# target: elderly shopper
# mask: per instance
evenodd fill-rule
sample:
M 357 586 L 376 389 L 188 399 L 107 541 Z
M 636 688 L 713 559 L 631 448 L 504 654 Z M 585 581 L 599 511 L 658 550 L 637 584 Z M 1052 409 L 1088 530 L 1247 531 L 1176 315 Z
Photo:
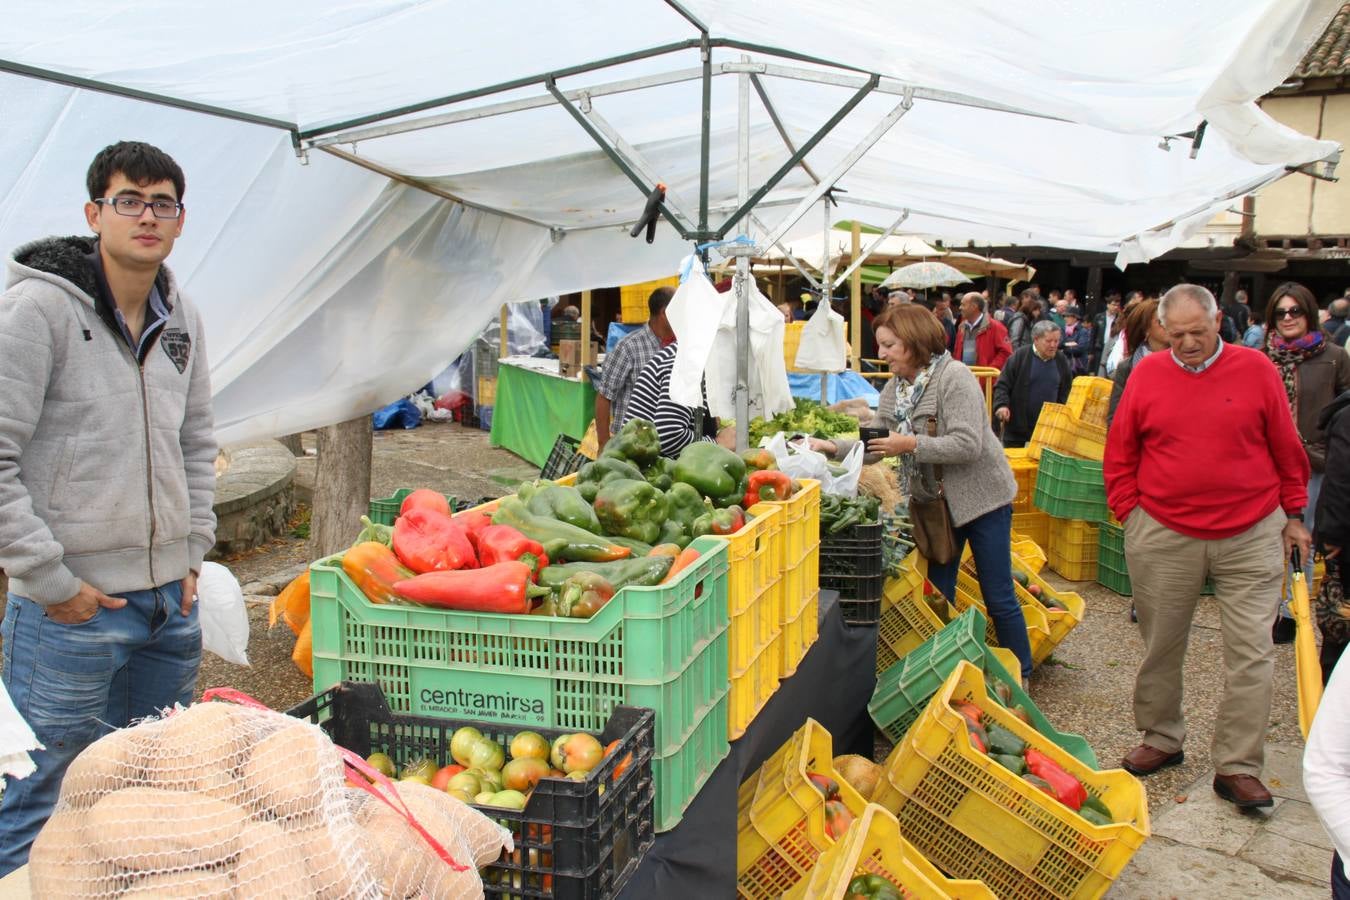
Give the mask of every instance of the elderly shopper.
M 1012 354 L 1012 349 L 1005 326 L 987 314 L 987 301 L 980 293 L 972 292 L 964 295 L 960 303 L 961 320 L 957 325 L 957 332 L 953 353 L 956 359 L 966 365 L 1001 369 Z
M 1307 486 L 1308 499 L 1303 521 L 1311 531 L 1314 527 L 1314 513 L 1325 470 L 1326 435 L 1319 423 L 1322 411 L 1341 393 L 1350 387 L 1350 358 L 1316 326 L 1317 304 L 1311 292 L 1302 284 L 1287 282 L 1276 288 L 1267 307 L 1265 351 L 1280 373 L 1290 414 L 1295 423 L 1311 468 Z M 1276 643 L 1292 642 L 1294 634 L 1293 620 L 1284 611 L 1273 627 Z M 1305 561 L 1307 574 L 1310 579 L 1312 560 Z
M 1081 308 L 1069 305 L 1064 312 L 1064 323 L 1061 342 L 1062 351 L 1069 360 L 1071 372 L 1075 375 L 1089 374 L 1094 340 L 1091 326 L 1082 320 Z
M 1005 447 L 1022 447 L 1030 440 L 1044 402 L 1065 403 L 1071 390 L 1072 376 L 1067 358 L 1059 350 L 1061 332 L 1057 325 L 1047 319 L 1036 323 L 1031 329 L 1032 343 L 1015 351 L 1001 372 L 993 391 L 994 416 L 1004 426 L 1003 441 Z
M 1184 761 L 1185 719 L 1182 709 L 1182 672 L 1187 640 L 1202 584 L 1211 577 L 1220 609 L 1225 671 L 1224 690 L 1213 735 L 1214 791 L 1239 807 L 1269 807 L 1273 799 L 1260 779 L 1272 691 L 1273 647 L 1270 631 L 1286 559 L 1295 544 L 1306 557 L 1312 540 L 1302 521 L 1309 464 L 1293 422 L 1278 370 L 1260 353 L 1219 341 L 1220 313 L 1212 293 L 1199 285 L 1181 284 L 1166 292 L 1159 305 L 1159 317 L 1171 350 L 1151 354 L 1134 365 L 1108 436 L 1104 473 L 1110 509 L 1125 526 L 1125 552 L 1146 651 L 1136 677 L 1133 717 L 1144 738 L 1121 764 L 1141 776 Z
M 1001 645 L 1018 655 L 1024 677 L 1031 673 L 1032 663 L 1025 621 L 1014 593 L 1010 562 L 1011 505 L 1018 488 L 998 440 L 990 428 L 983 392 L 970 370 L 946 351 L 943 331 L 933 315 L 918 306 L 890 309 L 878 316 L 874 325 L 880 354 L 894 376 L 884 386 L 872 427 L 885 427 L 890 434 L 867 443 L 870 453 L 901 458 L 910 495 L 928 500 L 938 489 L 935 467 L 941 467 L 941 487 L 949 508 L 957 543 L 956 560 L 946 565 L 929 564 L 928 579 L 949 599 L 953 598 L 960 557 L 968 541 L 971 548 L 983 599 Z M 839 438 L 832 441 L 812 440 L 815 449 L 838 456 L 848 453 L 854 442 Z M 931 422 L 936 433 L 928 433 Z

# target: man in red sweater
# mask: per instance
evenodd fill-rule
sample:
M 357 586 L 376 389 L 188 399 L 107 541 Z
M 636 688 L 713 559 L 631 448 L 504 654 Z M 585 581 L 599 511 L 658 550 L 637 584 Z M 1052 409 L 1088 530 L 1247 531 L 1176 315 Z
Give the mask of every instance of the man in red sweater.
M 1012 349 L 1005 325 L 987 314 L 987 302 L 981 294 L 972 292 L 964 295 L 960 303 L 961 321 L 957 323 L 953 354 L 955 358 L 968 366 L 980 366 L 1001 369 L 1012 354 Z
M 1125 552 L 1146 651 L 1136 678 L 1133 713 L 1144 741 L 1123 759 L 1123 768 L 1142 776 L 1183 761 L 1182 670 L 1192 618 L 1204 579 L 1211 576 L 1220 608 L 1226 685 L 1216 721 L 1212 749 L 1215 793 L 1241 807 L 1271 807 L 1272 797 L 1260 780 L 1272 690 L 1274 605 L 1291 548 L 1297 545 L 1306 558 L 1312 541 L 1301 520 L 1307 499 L 1308 465 L 1278 371 L 1262 353 L 1219 341 L 1219 312 L 1213 294 L 1199 285 L 1183 284 L 1169 290 L 1157 309 L 1172 351 L 1150 354 L 1134 367 L 1109 433 L 1104 468 L 1109 506 L 1125 528 Z

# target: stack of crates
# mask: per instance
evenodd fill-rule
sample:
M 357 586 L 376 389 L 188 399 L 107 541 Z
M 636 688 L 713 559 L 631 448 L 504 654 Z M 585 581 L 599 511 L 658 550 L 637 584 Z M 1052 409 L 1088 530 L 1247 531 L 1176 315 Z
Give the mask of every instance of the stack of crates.
M 783 628 L 782 552 L 781 509 L 765 504 L 752 507 L 746 525 L 737 532 L 722 539 L 728 544 L 728 665 L 730 688 L 727 710 L 727 739 L 739 738 L 779 687 Z
M 1084 376 L 1074 379 L 1067 404 L 1044 404 L 1028 452 L 1039 460 L 1033 504 L 1047 518 L 1043 543 L 1052 569 L 1067 580 L 1088 581 L 1097 579 L 1098 525 L 1109 519 L 1102 469 L 1106 435 L 1106 419 L 1112 387 L 1109 379 Z M 1023 529 L 1035 539 L 1040 535 L 1033 529 Z
M 621 314 L 620 321 L 626 324 L 638 324 L 647 322 L 649 318 L 649 299 L 652 292 L 661 287 L 679 288 L 679 275 L 620 287 Z
M 1033 502 L 1039 467 L 1038 459 L 1032 457 L 1028 448 L 1005 448 L 1005 454 L 1017 483 L 1018 493 L 1012 504 L 1013 513 L 1012 532 L 1022 533 L 1042 546 L 1048 541 L 1048 515 L 1037 508 Z
M 819 480 L 803 478 L 799 489 L 788 501 L 767 501 L 750 508 L 753 513 L 762 506 L 780 508 L 779 526 L 782 541 L 780 583 L 782 598 L 782 637 L 780 659 L 780 678 L 786 678 L 795 673 L 800 662 L 818 637 L 818 608 L 822 543 L 819 534 L 821 487 Z
M 883 568 L 883 525 L 879 522 L 851 526 L 839 534 L 820 536 L 820 587 L 838 592 L 841 612 L 845 623 L 851 625 L 874 625 L 878 622 L 885 579 Z

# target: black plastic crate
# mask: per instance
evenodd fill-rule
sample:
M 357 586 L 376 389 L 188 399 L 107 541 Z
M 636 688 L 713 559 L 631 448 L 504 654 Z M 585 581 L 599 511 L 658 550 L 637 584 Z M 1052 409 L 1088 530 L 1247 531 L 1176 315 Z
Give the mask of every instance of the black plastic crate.
M 474 807 L 513 832 L 516 850 L 481 870 L 487 898 L 557 898 L 561 900 L 597 900 L 617 895 L 654 842 L 652 769 L 654 712 L 644 708 L 616 705 L 599 739 L 605 745 L 618 738 L 620 746 L 591 771 L 586 781 L 552 778 L 540 780 L 523 811 L 478 806 Z M 335 743 L 365 757 L 380 750 L 399 763 L 414 757 L 448 760 L 450 739 L 458 728 L 469 724 L 505 746 L 514 732 L 527 729 L 498 723 L 392 714 L 378 684 L 344 682 L 289 709 L 287 714 L 319 724 Z M 549 740 L 572 731 L 565 729 L 530 728 Z M 631 754 L 632 761 L 616 782 L 613 773 L 618 764 Z
M 851 578 L 878 576 L 883 573 L 883 526 L 879 523 L 852 526 L 834 535 L 822 534 L 819 552 L 819 569 L 823 586 L 826 576 L 840 576 Z
M 844 623 L 851 625 L 874 625 L 879 622 L 881 602 L 885 578 L 884 574 L 861 576 L 833 576 L 822 574 L 820 578 L 820 589 L 840 592 L 839 604 Z
M 540 473 L 540 479 L 554 480 L 576 472 L 589 460 L 577 452 L 581 442 L 567 435 L 559 435 Z

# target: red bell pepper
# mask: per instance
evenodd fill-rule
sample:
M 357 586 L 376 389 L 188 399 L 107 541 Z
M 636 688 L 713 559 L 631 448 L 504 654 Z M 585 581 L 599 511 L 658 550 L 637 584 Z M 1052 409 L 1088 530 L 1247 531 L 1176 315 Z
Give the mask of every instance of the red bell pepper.
M 413 508 L 398 518 L 394 526 L 393 549 L 403 563 L 416 572 L 422 573 L 477 567 L 477 561 L 473 546 L 463 526 L 448 515 L 424 508 Z
M 711 515 L 712 520 L 711 533 L 718 536 L 731 535 L 741 530 L 744 526 L 746 521 L 744 512 L 740 506 L 732 506 L 727 508 L 715 510 Z
M 785 501 L 791 498 L 793 491 L 793 480 L 784 472 L 776 470 L 758 470 L 750 473 L 744 503 L 747 508 L 761 501 Z
M 477 531 L 477 546 L 479 563 L 484 567 L 507 561 L 519 561 L 529 565 L 536 580 L 539 570 L 549 565 L 549 558 L 542 544 L 527 537 L 513 527 L 504 525 L 489 525 Z
M 1081 783 L 1051 758 L 1045 754 L 1033 748 L 1027 748 L 1025 755 L 1028 771 L 1032 774 L 1042 779 L 1050 785 L 1056 798 L 1074 811 L 1078 811 L 1087 799 L 1087 792 Z
M 506 561 L 480 569 L 428 572 L 394 584 L 394 589 L 406 599 L 435 608 L 480 612 L 524 614 L 530 612 L 531 598 L 548 594 L 549 590 L 532 585 L 530 567 L 521 561 Z
M 428 509 L 440 512 L 448 516 L 452 514 L 450 505 L 446 497 L 438 492 L 424 488 L 413 491 L 404 498 L 400 507 L 400 516 L 413 509 Z

